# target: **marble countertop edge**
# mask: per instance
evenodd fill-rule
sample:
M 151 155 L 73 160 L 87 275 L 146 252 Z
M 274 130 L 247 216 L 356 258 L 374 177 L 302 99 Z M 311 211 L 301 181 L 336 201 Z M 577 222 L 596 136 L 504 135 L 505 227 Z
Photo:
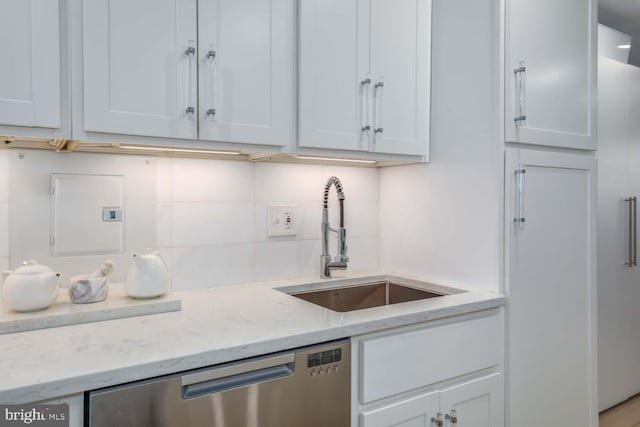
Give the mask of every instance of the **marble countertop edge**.
M 310 305 L 292 298 L 290 307 L 300 316 L 310 315 L 308 323 L 289 332 L 274 330 L 269 334 L 258 337 L 242 330 L 243 324 L 238 322 L 236 334 L 219 345 L 215 341 L 215 331 L 203 337 L 212 341 L 201 342 L 196 350 L 186 345 L 184 351 L 177 350 L 166 356 L 157 353 L 149 360 L 138 359 L 128 360 L 117 366 L 103 369 L 98 366 L 81 366 L 74 370 L 72 361 L 66 364 L 61 363 L 47 376 L 40 372 L 15 372 L 5 381 L 0 381 L 0 404 L 35 402 L 149 378 L 181 372 L 256 356 L 387 329 L 501 307 L 506 303 L 503 294 L 479 291 L 470 291 L 452 295 L 450 299 L 430 303 L 424 302 L 414 302 L 396 306 L 389 306 L 349 313 L 344 315 Z M 234 297 L 233 293 L 252 292 L 251 287 L 263 288 L 264 295 L 272 298 L 274 323 L 281 314 L 279 304 L 289 304 L 289 298 L 278 289 L 299 285 L 324 288 L 363 281 L 392 278 L 402 280 L 402 275 L 372 274 L 327 281 L 309 281 L 302 279 L 291 281 L 265 282 L 221 288 L 181 292 L 182 297 L 191 295 L 196 302 L 184 303 L 183 310 L 189 321 L 197 319 L 200 314 L 195 310 L 207 294 L 216 299 L 226 295 L 230 300 Z M 78 332 L 74 335 L 60 334 L 71 343 L 94 329 L 90 326 L 83 330 L 72 330 L 70 326 L 66 332 Z M 177 318 L 154 315 L 147 328 L 159 328 L 163 322 Z M 245 321 L 264 321 L 269 315 L 269 307 L 263 309 L 253 320 L 247 313 Z M 37 335 L 24 335 L 24 340 L 38 339 Z M 69 353 L 60 357 L 74 357 L 73 349 L 69 348 Z M 15 358 L 16 364 L 12 369 L 21 369 L 19 359 Z M 38 360 L 25 360 L 25 367 L 31 362 Z M 117 337 L 111 337 L 112 342 L 118 343 Z M 0 338 L 0 358 L 3 352 Z M 231 323 L 239 319 L 225 319 Z M 127 345 L 123 337 L 121 346 Z M 256 325 L 250 324 L 247 331 Z

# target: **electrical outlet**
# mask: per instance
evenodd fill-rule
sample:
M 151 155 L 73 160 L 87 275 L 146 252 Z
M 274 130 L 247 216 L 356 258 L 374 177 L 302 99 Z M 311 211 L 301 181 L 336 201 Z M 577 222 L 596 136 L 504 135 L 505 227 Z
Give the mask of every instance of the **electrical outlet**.
M 295 205 L 271 205 L 267 207 L 268 215 L 268 236 L 271 237 L 296 236 L 296 226 Z

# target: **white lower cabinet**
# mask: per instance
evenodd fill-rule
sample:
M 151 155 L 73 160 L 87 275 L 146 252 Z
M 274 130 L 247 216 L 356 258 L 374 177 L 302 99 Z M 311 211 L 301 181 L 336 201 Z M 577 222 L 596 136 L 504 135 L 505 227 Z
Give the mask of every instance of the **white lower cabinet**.
M 504 343 L 504 319 L 502 310 L 496 309 L 487 311 L 369 334 L 352 338 L 352 425 L 362 427 L 445 427 L 504 427 L 504 380 L 502 372 Z
M 432 418 L 436 417 L 439 410 L 439 392 L 433 392 L 396 402 L 390 405 L 362 413 L 360 417 L 362 427 L 387 427 L 391 426 L 406 427 L 428 427 L 432 425 Z
M 501 373 L 496 373 L 491 375 L 452 386 L 442 390 L 404 399 L 385 406 L 360 413 L 360 427 L 436 427 L 440 425 L 450 427 L 498 427 L 504 425 L 503 418 L 504 409 L 503 378 Z
M 496 373 L 491 375 L 460 384 L 455 385 L 440 391 L 440 410 L 444 415 L 446 425 L 461 427 L 496 427 L 504 425 L 504 381 L 501 373 Z
M 80 427 L 84 426 L 84 396 L 81 392 L 77 394 L 70 395 L 46 401 L 34 402 L 33 405 L 52 405 L 67 404 L 69 407 L 69 417 L 66 425 L 69 427 Z

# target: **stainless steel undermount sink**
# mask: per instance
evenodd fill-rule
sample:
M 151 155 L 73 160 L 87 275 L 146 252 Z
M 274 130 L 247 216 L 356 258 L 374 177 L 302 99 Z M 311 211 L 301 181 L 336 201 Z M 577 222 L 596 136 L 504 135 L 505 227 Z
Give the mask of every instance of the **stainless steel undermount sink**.
M 287 292 L 293 296 L 337 312 L 346 312 L 425 299 L 440 297 L 446 294 L 416 288 L 387 281 L 378 282 L 347 286 L 313 291 Z

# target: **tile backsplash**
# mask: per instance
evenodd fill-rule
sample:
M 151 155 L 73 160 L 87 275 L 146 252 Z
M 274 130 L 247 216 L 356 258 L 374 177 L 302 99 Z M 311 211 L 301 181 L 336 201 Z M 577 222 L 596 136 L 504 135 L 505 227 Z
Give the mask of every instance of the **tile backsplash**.
M 350 261 L 349 272 L 375 269 L 379 266 L 378 233 L 379 170 L 355 167 L 256 163 L 236 161 L 172 158 L 156 158 L 152 160 L 156 179 L 134 183 L 135 187 L 155 190 L 155 204 L 142 206 L 137 216 L 146 218 L 145 227 L 155 221 L 155 243 L 170 268 L 174 290 L 221 286 L 248 282 L 318 275 L 321 248 L 320 229 L 322 189 L 328 177 L 335 174 L 342 180 L 345 191 L 345 224 L 347 228 Z M 17 150 L 0 150 L 0 269 L 17 266 L 21 261 L 12 249 L 9 237 L 11 203 L 9 199 L 10 156 L 17 155 Z M 267 236 L 267 205 L 284 203 L 295 205 L 297 236 L 271 238 Z M 57 166 L 57 173 L 72 173 L 90 155 L 48 152 L 37 155 L 46 157 L 46 161 Z M 101 154 L 100 162 L 123 163 L 123 156 Z M 337 222 L 337 203 L 332 189 L 331 213 L 332 225 Z M 49 242 L 33 243 L 33 254 L 49 250 Z M 81 257 L 67 257 L 60 264 L 68 267 L 70 263 L 87 261 Z M 11 193 L 22 190 L 19 182 L 12 182 Z M 119 279 L 123 279 L 126 265 L 120 265 Z M 129 174 L 138 179 L 143 175 L 134 171 Z M 50 215 L 48 210 L 36 215 Z M 333 241 L 330 252 L 335 253 Z
M 378 170 L 365 168 L 286 164 L 275 164 L 171 158 L 158 158 L 156 162 L 157 211 L 156 224 L 158 248 L 171 265 L 174 289 L 187 289 L 302 276 L 318 275 L 321 249 L 320 228 L 323 186 L 329 176 L 336 175 L 342 179 L 345 189 L 345 221 L 348 231 L 349 254 L 351 258 L 350 271 L 370 270 L 378 267 Z M 267 208 L 269 204 L 291 204 L 295 206 L 297 236 L 270 238 L 267 234 Z M 337 221 L 337 209 L 333 209 L 329 216 Z M 337 206 L 334 193 L 331 207 Z

